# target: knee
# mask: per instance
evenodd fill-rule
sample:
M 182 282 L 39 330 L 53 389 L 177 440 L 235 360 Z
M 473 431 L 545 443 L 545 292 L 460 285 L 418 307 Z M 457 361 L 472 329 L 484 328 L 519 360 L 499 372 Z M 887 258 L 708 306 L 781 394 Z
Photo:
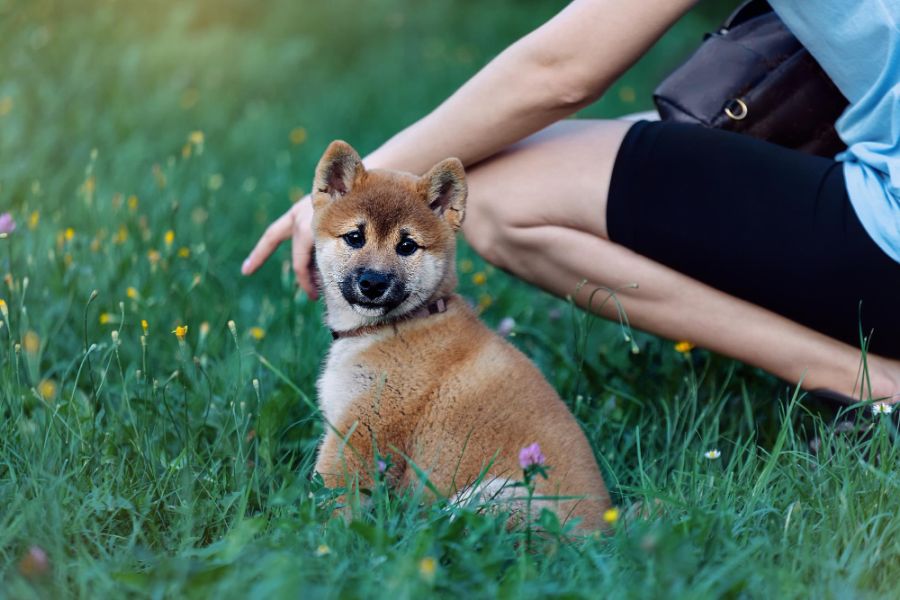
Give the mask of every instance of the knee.
M 476 178 L 476 185 L 470 185 L 470 192 L 467 204 L 463 232 L 467 241 L 485 260 L 502 269 L 515 271 L 514 258 L 522 253 L 519 233 L 521 226 L 516 217 L 497 194 L 479 185 Z

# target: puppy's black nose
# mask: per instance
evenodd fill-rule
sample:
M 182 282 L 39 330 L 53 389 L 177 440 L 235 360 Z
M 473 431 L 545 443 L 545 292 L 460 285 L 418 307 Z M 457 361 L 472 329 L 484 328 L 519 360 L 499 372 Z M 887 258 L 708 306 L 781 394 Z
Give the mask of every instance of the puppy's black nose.
M 388 273 L 384 273 L 371 270 L 366 270 L 358 277 L 357 284 L 361 293 L 370 300 L 375 300 L 383 296 L 390 286 L 393 277 Z

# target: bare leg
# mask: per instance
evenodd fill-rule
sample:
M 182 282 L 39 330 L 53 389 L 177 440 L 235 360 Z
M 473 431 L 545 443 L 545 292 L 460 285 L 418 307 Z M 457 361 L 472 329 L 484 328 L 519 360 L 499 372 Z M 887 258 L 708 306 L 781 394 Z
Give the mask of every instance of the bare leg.
M 606 224 L 606 200 L 615 156 L 630 122 L 581 120 L 558 123 L 473 168 L 469 174 L 469 198 L 464 231 L 468 240 L 486 259 L 559 296 L 574 293 L 581 282 L 621 289 L 617 295 L 633 326 L 672 339 L 687 339 L 699 345 L 759 367 L 791 382 L 801 382 L 805 389 L 825 388 L 859 398 L 858 377 L 860 351 L 762 308 L 719 291 L 608 240 Z M 868 355 L 873 398 L 900 396 L 900 361 Z M 587 284 L 575 300 L 585 308 L 592 288 Z M 608 304 L 601 314 L 615 318 L 615 309 Z M 625 287 L 634 282 L 638 288 Z

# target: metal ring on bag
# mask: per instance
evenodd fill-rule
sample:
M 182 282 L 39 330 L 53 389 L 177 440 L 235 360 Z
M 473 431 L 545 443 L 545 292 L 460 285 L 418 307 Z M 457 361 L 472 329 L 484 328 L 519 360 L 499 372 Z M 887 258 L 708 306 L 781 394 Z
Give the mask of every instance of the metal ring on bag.
M 745 118 L 748 114 L 748 105 L 740 98 L 733 99 L 725 106 L 724 111 L 728 117 L 735 121 L 739 121 Z

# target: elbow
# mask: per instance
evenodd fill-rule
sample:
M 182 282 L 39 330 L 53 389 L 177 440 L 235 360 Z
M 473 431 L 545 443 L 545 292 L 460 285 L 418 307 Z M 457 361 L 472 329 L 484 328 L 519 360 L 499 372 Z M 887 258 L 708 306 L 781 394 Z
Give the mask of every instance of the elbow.
M 601 94 L 589 86 L 577 80 L 564 80 L 557 83 L 555 87 L 550 87 L 551 95 L 548 102 L 555 108 L 571 112 L 574 112 L 587 106 L 598 100 Z

